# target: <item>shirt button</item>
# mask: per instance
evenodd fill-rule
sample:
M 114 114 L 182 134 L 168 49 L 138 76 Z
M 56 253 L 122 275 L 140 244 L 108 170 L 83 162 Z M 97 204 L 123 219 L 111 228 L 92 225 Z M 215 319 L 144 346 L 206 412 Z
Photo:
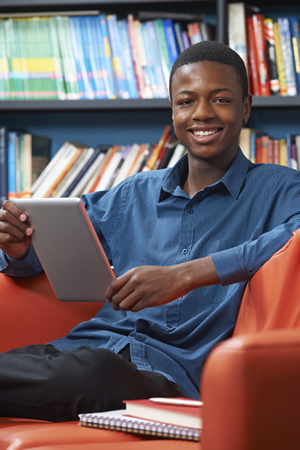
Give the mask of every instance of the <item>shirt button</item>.
M 185 247 L 182 251 L 182 254 L 187 254 L 188 253 L 188 249 L 186 248 Z
M 194 213 L 194 209 L 192 208 L 190 208 L 186 211 L 190 214 L 193 214 Z

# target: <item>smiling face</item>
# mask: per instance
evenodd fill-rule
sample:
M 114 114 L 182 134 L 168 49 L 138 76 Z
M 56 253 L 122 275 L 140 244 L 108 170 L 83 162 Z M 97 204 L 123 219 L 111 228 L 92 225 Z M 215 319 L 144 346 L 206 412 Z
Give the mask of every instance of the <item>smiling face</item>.
M 249 118 L 252 100 L 250 95 L 243 102 L 242 89 L 234 68 L 230 65 L 207 61 L 202 61 L 180 66 L 173 75 L 172 86 L 172 104 L 174 129 L 177 137 L 188 150 L 189 158 L 189 164 L 206 165 L 222 168 L 226 171 L 237 153 L 239 137 L 242 126 Z

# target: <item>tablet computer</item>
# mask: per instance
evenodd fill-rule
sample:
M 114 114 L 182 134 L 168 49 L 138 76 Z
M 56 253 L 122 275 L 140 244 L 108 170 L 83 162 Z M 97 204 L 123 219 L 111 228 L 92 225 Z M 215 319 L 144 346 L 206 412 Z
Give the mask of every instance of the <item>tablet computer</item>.
M 58 299 L 64 301 L 105 302 L 105 293 L 108 286 L 115 276 L 83 204 L 80 198 L 46 198 L 38 199 L 31 198 L 27 199 L 14 199 L 13 201 L 28 217 L 28 224 L 33 228 L 32 243 L 52 287 Z

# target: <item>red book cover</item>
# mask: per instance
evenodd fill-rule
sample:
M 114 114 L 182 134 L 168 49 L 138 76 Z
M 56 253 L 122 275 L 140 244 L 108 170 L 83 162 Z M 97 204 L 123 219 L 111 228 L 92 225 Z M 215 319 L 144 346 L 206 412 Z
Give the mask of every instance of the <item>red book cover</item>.
M 182 426 L 193 428 L 202 428 L 202 408 L 199 406 L 191 406 L 159 403 L 146 399 L 144 400 L 133 400 L 123 401 L 126 405 L 126 414 L 134 417 L 166 423 Z M 182 398 L 182 400 L 189 400 L 191 399 Z
M 258 69 L 260 92 L 260 96 L 267 96 L 271 95 L 270 82 L 269 66 L 268 59 L 266 37 L 265 39 L 264 22 L 263 24 L 264 16 L 261 14 L 254 14 L 252 17 L 253 23 L 255 44 L 258 63 Z
M 265 135 L 261 136 L 261 162 L 264 163 L 269 163 L 269 150 L 268 146 L 269 142 L 269 136 Z
M 256 157 L 255 162 L 258 163 L 262 163 L 262 144 L 261 137 L 257 137 L 256 140 Z
M 252 94 L 256 96 L 260 95 L 259 79 L 258 62 L 254 37 L 254 30 L 252 17 L 248 17 L 246 20 L 247 42 L 248 52 L 250 62 L 249 65 L 249 73 L 251 74 L 249 77 L 251 81 L 251 86 L 248 87 L 252 89 Z

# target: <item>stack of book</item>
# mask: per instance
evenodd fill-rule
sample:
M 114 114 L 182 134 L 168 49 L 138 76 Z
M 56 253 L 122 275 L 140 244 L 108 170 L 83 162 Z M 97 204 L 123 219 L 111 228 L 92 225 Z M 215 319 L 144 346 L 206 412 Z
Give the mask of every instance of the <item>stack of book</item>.
M 300 170 L 300 135 L 296 135 L 291 133 L 287 133 L 284 139 L 274 139 L 266 133 L 261 130 L 252 128 L 243 128 L 240 135 L 239 144 L 246 157 L 254 163 L 270 163 L 283 165 L 292 168 L 296 170 Z
M 1 201 L 21 197 L 45 198 L 62 197 L 79 197 L 83 194 L 112 188 L 128 177 L 138 172 L 172 167 L 185 153 L 186 149 L 171 132 L 171 126 L 167 125 L 164 130 L 158 142 L 153 144 L 147 143 L 124 145 L 100 145 L 95 148 L 89 147 L 79 142 L 66 141 L 49 162 L 49 155 L 50 151 L 48 138 L 8 131 L 4 127 L 0 127 L 0 147 Z
M 130 14 L 125 18 L 120 18 L 115 14 L 89 14 L 87 11 L 85 15 L 58 15 L 34 17 L 7 17 L 0 20 L 0 100 L 19 99 L 17 100 L 62 99 L 166 98 L 168 94 L 168 80 L 171 67 L 180 52 L 199 40 L 214 39 L 214 26 L 206 22 L 202 14 L 174 14 L 166 15 L 151 13 L 140 14 L 145 18 L 137 18 Z
M 252 8 L 241 2 L 239 3 L 230 3 L 228 6 L 228 16 L 229 46 L 238 52 L 243 59 L 247 67 L 249 78 L 250 90 L 254 95 L 259 96 L 279 95 L 284 96 L 294 96 L 300 94 L 300 21 L 299 17 L 287 17 L 283 16 L 273 19 L 260 13 L 257 8 Z
M 125 401 L 126 409 L 122 410 L 110 411 L 98 413 L 84 414 L 79 414 L 79 423 L 83 426 L 127 432 L 137 434 L 175 439 L 195 441 L 200 441 L 202 432 L 202 402 L 183 398 L 155 398 L 151 399 Z

